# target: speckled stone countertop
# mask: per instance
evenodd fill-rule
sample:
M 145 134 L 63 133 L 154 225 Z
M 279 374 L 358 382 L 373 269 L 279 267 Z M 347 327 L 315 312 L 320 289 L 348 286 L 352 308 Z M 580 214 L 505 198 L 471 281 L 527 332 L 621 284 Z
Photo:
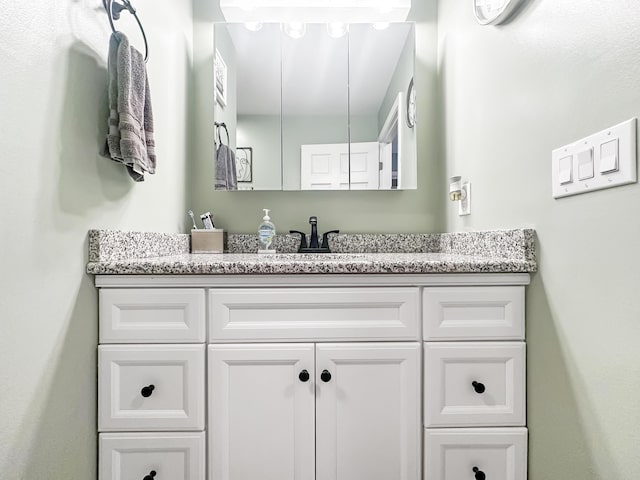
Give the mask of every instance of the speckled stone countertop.
M 89 231 L 89 254 L 88 273 L 104 275 L 265 274 L 369 274 L 474 273 L 527 273 L 536 271 L 535 232 L 529 229 L 433 234 L 341 234 L 331 239 L 332 254 L 296 254 L 297 238 L 286 235 L 278 236 L 274 244 L 280 254 L 256 255 L 257 243 L 254 235 L 232 234 L 227 237 L 227 254 L 189 254 L 189 235 L 178 235 L 102 230 Z

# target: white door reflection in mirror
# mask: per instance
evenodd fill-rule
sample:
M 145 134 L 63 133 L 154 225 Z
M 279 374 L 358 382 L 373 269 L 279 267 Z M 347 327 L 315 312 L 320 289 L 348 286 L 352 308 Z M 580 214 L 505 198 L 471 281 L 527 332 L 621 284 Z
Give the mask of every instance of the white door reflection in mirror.
M 348 143 L 340 144 L 301 145 L 301 190 L 347 190 L 349 187 L 349 172 Z
M 377 190 L 379 186 L 379 142 L 366 142 L 362 143 L 355 143 L 307 145 L 301 145 L 301 190 L 343 190 L 348 189 L 357 190 Z

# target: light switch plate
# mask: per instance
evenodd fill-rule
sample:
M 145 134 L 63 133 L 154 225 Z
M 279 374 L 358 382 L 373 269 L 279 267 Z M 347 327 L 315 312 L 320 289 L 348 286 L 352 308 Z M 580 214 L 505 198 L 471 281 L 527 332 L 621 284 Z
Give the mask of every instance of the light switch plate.
M 637 118 L 627 121 L 560 148 L 553 150 L 552 155 L 552 193 L 554 198 L 558 198 L 637 182 L 637 133 Z M 566 174 L 566 159 L 569 155 L 572 159 L 573 164 L 571 169 L 574 173 L 568 182 Z M 593 163 L 592 167 L 586 168 L 585 162 L 591 153 Z M 585 175 L 585 170 L 594 171 L 593 175 L 589 176 Z

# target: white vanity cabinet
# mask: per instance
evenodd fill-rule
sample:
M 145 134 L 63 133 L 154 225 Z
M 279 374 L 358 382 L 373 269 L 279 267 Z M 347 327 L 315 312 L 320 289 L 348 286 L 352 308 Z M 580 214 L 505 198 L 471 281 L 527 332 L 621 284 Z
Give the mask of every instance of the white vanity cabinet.
M 347 479 L 392 480 L 526 479 L 524 288 L 530 277 L 526 274 L 432 274 L 428 275 L 274 275 L 96 276 L 100 291 L 99 402 L 100 457 L 99 480 L 134 479 L 149 480 L 331 480 Z

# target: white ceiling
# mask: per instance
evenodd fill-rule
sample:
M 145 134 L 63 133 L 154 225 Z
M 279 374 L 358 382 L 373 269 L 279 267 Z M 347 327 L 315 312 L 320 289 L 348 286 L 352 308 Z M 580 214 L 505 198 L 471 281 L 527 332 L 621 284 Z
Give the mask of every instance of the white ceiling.
M 293 39 L 282 33 L 278 24 L 265 24 L 259 32 L 250 32 L 241 24 L 226 24 L 236 50 L 237 60 L 238 114 L 280 115 L 280 87 L 281 71 L 283 88 L 282 109 L 284 115 L 346 115 L 348 83 L 350 83 L 350 107 L 352 115 L 365 115 L 376 114 L 382 102 L 411 28 L 407 24 L 392 24 L 388 30 L 377 31 L 368 24 L 350 24 L 349 38 L 334 39 L 327 35 L 326 24 L 307 24 L 306 34 L 300 39 Z M 282 49 L 282 70 L 280 63 L 280 49 Z

